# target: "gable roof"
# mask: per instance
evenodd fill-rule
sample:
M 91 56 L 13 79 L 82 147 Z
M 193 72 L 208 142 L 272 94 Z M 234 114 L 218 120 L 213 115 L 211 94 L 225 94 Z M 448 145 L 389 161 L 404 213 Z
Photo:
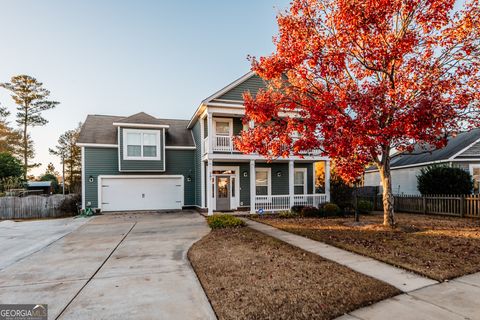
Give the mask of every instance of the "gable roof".
M 393 156 L 391 160 L 391 168 L 393 169 L 397 167 L 421 165 L 426 165 L 440 162 L 444 162 L 462 157 L 462 153 L 470 148 L 480 141 L 480 127 L 466 132 L 459 133 L 457 136 L 449 138 L 447 145 L 441 149 L 435 149 L 434 147 L 426 148 L 419 145 L 416 145 L 411 153 L 404 152 Z M 366 171 L 375 171 L 377 167 L 369 167 Z M 480 160 L 480 153 L 475 156 Z
M 116 123 L 122 123 L 141 124 L 164 125 L 168 125 L 168 124 L 165 119 L 158 119 L 144 112 L 140 112 L 138 113 L 133 115 L 116 121 Z
M 216 103 L 225 106 L 229 106 L 237 108 L 243 107 L 243 96 L 244 92 L 248 91 L 254 96 L 260 88 L 266 88 L 265 81 L 252 71 L 250 71 L 228 85 L 209 96 L 202 101 L 189 122 L 188 127 L 191 128 L 207 105 Z
M 87 118 L 82 126 L 78 141 L 79 144 L 92 144 L 117 145 L 118 141 L 117 133 L 118 131 L 114 123 L 120 123 L 151 124 L 168 125 L 169 127 L 165 132 L 165 138 L 166 146 L 176 146 L 195 147 L 195 145 L 191 131 L 187 128 L 188 120 L 170 119 L 163 119 L 155 118 L 145 113 L 142 112 L 129 117 L 104 115 L 88 115 Z M 143 118 L 146 121 L 153 122 L 157 123 L 146 123 L 140 122 Z

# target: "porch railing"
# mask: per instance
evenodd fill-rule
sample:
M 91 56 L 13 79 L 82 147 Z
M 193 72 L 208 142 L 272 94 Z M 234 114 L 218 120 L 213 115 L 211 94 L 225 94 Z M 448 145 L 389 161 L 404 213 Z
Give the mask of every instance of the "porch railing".
M 327 196 L 324 194 L 308 194 L 304 195 L 293 195 L 293 205 L 290 201 L 290 195 L 277 195 L 255 196 L 255 210 L 256 212 L 261 209 L 266 212 L 274 212 L 279 211 L 290 210 L 291 206 L 295 205 L 308 206 L 312 206 L 317 207 L 321 204 L 327 202 Z
M 235 148 L 232 136 L 214 136 L 213 139 L 213 151 L 226 152 L 230 152 L 237 151 Z

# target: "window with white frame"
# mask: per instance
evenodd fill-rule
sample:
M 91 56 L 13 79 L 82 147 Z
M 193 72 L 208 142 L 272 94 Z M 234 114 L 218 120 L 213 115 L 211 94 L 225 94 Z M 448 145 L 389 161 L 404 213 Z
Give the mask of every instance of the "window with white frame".
M 480 164 L 471 164 L 470 167 L 470 173 L 472 176 L 474 184 L 474 193 L 476 194 L 480 193 Z
M 307 169 L 305 168 L 298 168 L 294 169 L 294 193 L 297 194 L 306 194 L 307 192 Z
M 232 119 L 228 119 L 216 118 L 218 119 L 214 119 L 215 133 L 216 135 L 223 136 L 231 136 L 232 134 L 233 121 Z
M 271 193 L 271 176 L 270 169 L 268 168 L 257 168 L 255 172 L 255 179 L 256 195 L 270 195 Z
M 143 130 L 123 129 L 124 137 L 123 135 L 124 143 L 124 159 L 129 160 L 161 160 L 160 149 L 160 131 L 148 130 Z

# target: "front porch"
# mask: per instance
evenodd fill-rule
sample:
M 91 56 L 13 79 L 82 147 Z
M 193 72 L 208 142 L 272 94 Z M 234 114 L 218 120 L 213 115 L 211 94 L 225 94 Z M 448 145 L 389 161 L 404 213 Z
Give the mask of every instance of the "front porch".
M 204 160 L 205 183 L 204 187 L 205 193 L 204 202 L 208 215 L 212 215 L 214 211 L 224 212 L 242 211 L 242 213 L 274 212 L 285 211 L 296 205 L 315 207 L 330 200 L 329 183 L 329 160 L 278 160 L 269 163 L 265 160 L 257 160 L 253 159 L 240 161 L 224 160 Z

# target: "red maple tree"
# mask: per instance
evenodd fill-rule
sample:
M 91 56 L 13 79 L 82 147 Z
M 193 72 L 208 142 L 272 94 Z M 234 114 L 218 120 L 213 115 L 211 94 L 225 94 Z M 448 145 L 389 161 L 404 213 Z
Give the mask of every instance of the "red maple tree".
M 245 152 L 257 152 L 270 158 L 286 156 L 292 154 L 301 155 L 302 151 L 319 148 L 335 162 L 337 172 L 344 178 L 352 180 L 359 176 L 368 164 L 374 164 L 378 167 L 383 188 L 384 224 L 390 226 L 395 224 L 390 166 L 391 155 L 395 150 L 404 151 L 412 150 L 415 143 L 442 148 L 447 142 L 448 137 L 478 122 L 479 115 L 480 59 L 480 8 L 478 0 L 467 2 L 461 10 L 454 10 L 455 0 L 293 0 L 290 9 L 277 16 L 279 35 L 274 38 L 275 52 L 268 57 L 251 58 L 253 71 L 268 82 L 267 89 L 261 90 L 254 96 L 248 93 L 244 95 L 246 115 L 244 122 L 254 121 L 255 126 L 243 133 L 236 143 L 238 148 Z

